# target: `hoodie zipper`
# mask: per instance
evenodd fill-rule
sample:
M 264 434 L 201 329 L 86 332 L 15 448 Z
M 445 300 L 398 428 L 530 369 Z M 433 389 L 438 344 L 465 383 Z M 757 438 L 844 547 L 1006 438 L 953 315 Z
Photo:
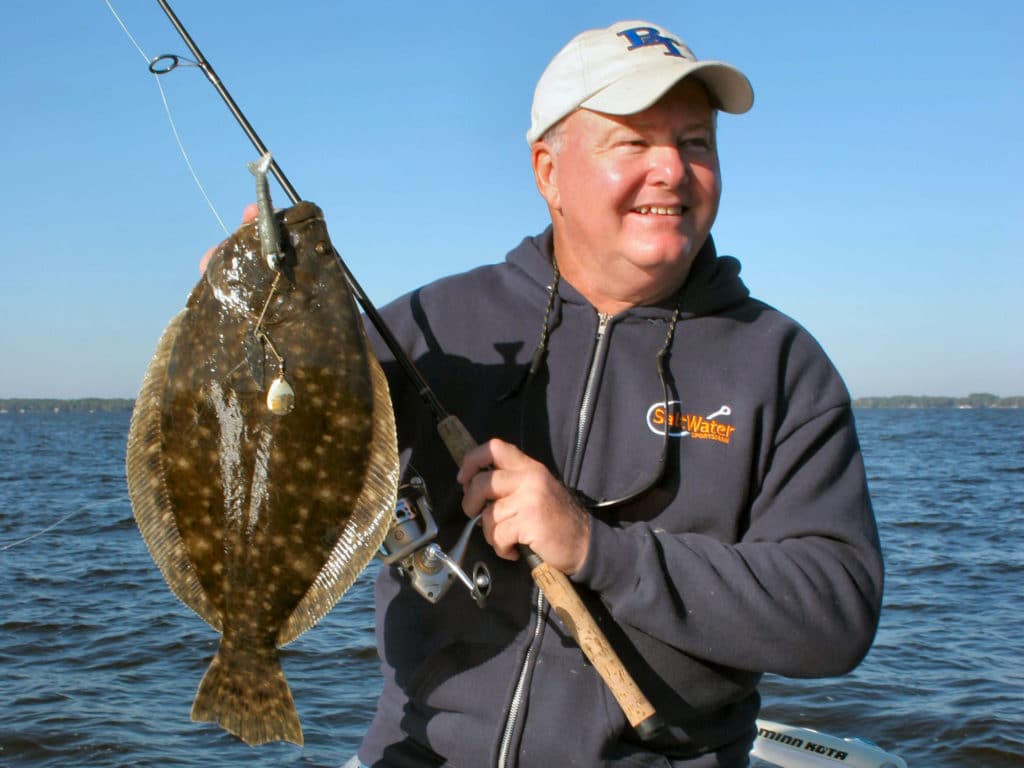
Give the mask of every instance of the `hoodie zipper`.
M 600 370 L 603 366 L 607 341 L 606 331 L 610 320 L 610 315 L 599 312 L 594 349 L 591 365 L 587 377 L 583 397 L 580 408 L 576 437 L 570 470 L 570 476 L 566 478 L 566 482 L 574 485 L 579 478 L 581 459 L 586 432 L 592 412 L 594 396 Z
M 545 597 L 543 591 L 538 588 L 537 595 L 536 608 L 537 612 L 533 635 L 521 667 L 519 677 L 509 709 L 498 755 L 497 768 L 507 768 L 510 749 L 513 735 L 524 696 L 527 675 L 530 668 L 535 649 L 540 637 L 543 626 L 544 608 Z
M 534 651 L 543 629 L 544 615 L 544 592 L 538 589 L 536 608 L 537 612 L 533 636 L 521 666 L 518 680 L 508 712 L 497 759 L 497 768 L 507 768 L 512 740 L 525 693 L 527 676 L 533 661 Z M 599 312 L 592 361 L 587 377 L 583 397 L 581 403 L 571 471 L 578 474 L 576 465 L 582 450 L 586 430 L 592 410 L 594 392 L 600 369 L 603 363 L 606 340 L 605 334 L 611 315 Z

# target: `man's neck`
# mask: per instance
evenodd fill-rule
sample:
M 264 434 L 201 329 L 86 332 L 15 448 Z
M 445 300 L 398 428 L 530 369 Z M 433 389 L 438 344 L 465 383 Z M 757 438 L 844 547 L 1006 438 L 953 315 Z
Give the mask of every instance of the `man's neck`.
M 598 312 L 612 316 L 634 307 L 655 304 L 677 292 L 687 279 L 695 257 L 676 265 L 670 276 L 665 271 L 647 272 L 633 265 L 626 265 L 613 274 L 602 269 L 595 260 L 578 254 L 563 245 L 559 247 L 559 239 L 556 231 L 553 244 L 555 257 L 561 277 L 578 291 Z

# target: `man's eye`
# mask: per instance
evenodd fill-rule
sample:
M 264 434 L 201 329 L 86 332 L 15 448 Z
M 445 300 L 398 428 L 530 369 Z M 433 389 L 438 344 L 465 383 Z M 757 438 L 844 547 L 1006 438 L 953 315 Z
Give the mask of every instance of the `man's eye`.
M 708 151 L 711 147 L 711 143 L 707 138 L 701 137 L 694 137 L 692 138 L 683 139 L 678 142 L 679 147 L 684 150 L 697 151 Z

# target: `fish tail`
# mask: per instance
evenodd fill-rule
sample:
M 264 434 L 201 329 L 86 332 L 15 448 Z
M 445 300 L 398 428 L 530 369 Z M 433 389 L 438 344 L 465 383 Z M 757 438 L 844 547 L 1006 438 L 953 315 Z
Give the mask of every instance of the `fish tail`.
M 193 721 L 215 722 L 251 746 L 278 740 L 288 741 L 302 746 L 304 739 L 295 705 L 275 648 L 246 649 L 235 646 L 222 638 L 220 646 L 200 685 L 193 703 L 191 717 Z

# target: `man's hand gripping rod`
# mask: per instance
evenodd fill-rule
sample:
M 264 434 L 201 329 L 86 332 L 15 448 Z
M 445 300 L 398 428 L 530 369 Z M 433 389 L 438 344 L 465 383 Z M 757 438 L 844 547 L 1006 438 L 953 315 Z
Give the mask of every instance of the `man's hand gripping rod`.
M 661 718 L 630 675 L 565 574 L 543 561 L 529 546 L 520 544 L 518 550 L 530 567 L 532 577 L 554 609 L 561 621 L 612 692 L 632 726 L 644 741 L 653 738 L 663 726 Z M 478 445 L 458 417 L 449 414 L 437 420 L 437 430 L 456 464 L 461 466 L 464 456 Z
M 632 726 L 643 739 L 652 738 L 662 727 L 661 719 L 628 672 L 576 592 L 566 575 L 542 561 L 528 546 L 520 545 L 519 550 L 531 568 L 532 578 L 542 590 L 566 628 L 573 636 L 618 701 Z M 355 297 L 405 373 L 416 386 L 419 394 L 436 420 L 438 431 L 454 461 L 460 466 L 465 455 L 477 444 L 459 419 L 446 411 L 416 367 L 400 345 L 341 257 L 336 253 L 342 271 Z M 196 59 L 196 63 L 219 94 L 261 156 L 266 154 L 268 150 L 166 1 L 157 1 Z M 274 160 L 269 167 L 294 205 L 302 199 Z M 150 66 L 152 72 L 158 58 Z

